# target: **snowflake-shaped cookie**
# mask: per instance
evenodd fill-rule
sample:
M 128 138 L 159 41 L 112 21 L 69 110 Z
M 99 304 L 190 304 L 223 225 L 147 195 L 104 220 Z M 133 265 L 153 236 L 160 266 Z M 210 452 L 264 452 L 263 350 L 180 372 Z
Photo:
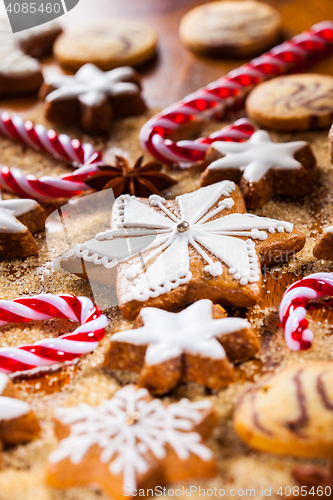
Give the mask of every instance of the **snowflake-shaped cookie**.
M 297 141 L 285 143 L 274 143 L 266 131 L 260 130 L 253 134 L 249 140 L 241 143 L 217 141 L 213 143 L 210 151 L 207 156 L 208 167 L 202 175 L 202 185 L 206 185 L 229 178 L 240 182 L 247 206 L 261 206 L 275 193 L 288 196 L 302 196 L 311 192 L 312 184 L 307 171 L 314 166 L 315 160 L 308 144 L 304 141 Z
M 282 260 L 287 250 L 299 251 L 304 244 L 305 236 L 294 229 L 291 223 L 244 213 L 244 204 L 238 188 L 233 182 L 225 181 L 177 197 L 175 201 L 167 201 L 159 195 L 151 195 L 149 200 L 123 195 L 116 200 L 113 208 L 112 229 L 98 235 L 93 239 L 78 245 L 61 258 L 61 265 L 70 270 L 73 258 L 81 258 L 93 271 L 89 278 L 107 284 L 108 274 L 104 271 L 118 265 L 117 292 L 123 314 L 133 319 L 143 306 L 155 304 L 153 299 L 158 299 L 159 307 L 173 309 L 199 298 L 210 298 L 215 302 L 248 306 L 258 301 L 261 273 L 258 251 L 263 254 L 262 264 L 275 263 Z M 173 289 L 175 294 L 167 296 Z M 104 269 L 99 272 L 98 265 Z M 166 302 L 163 307 L 162 297 Z
M 239 361 L 248 359 L 254 355 L 259 348 L 259 343 L 247 320 L 239 318 L 226 318 L 225 313 L 221 306 L 215 305 L 209 300 L 200 300 L 178 313 L 172 313 L 156 308 L 143 308 L 135 324 L 133 329 L 116 333 L 112 337 L 110 350 L 107 354 L 105 363 L 108 368 L 140 372 L 139 385 L 145 387 L 155 394 L 162 394 L 168 392 L 180 382 L 196 382 L 201 383 L 212 389 L 219 389 L 233 381 L 234 375 L 233 365 L 228 360 Z
M 35 416 L 31 411 L 29 405 L 25 402 L 15 398 L 15 394 L 14 387 L 7 376 L 0 372 L 0 449 L 2 444 L 6 446 L 19 444 L 32 439 L 36 437 L 39 433 L 40 428 Z
M 213 476 L 216 472 L 215 464 L 211 450 L 203 444 L 201 434 L 209 435 L 213 427 L 215 420 L 210 402 L 204 400 L 192 403 L 185 399 L 165 407 L 160 400 L 152 399 L 147 390 L 130 385 L 117 392 L 113 398 L 96 407 L 81 404 L 74 408 L 59 408 L 56 413 L 58 433 L 66 438 L 61 440 L 58 447 L 49 457 L 48 482 L 53 486 L 62 487 L 97 484 L 113 497 L 122 499 L 125 490 L 129 495 L 134 489 L 147 488 L 178 480 Z

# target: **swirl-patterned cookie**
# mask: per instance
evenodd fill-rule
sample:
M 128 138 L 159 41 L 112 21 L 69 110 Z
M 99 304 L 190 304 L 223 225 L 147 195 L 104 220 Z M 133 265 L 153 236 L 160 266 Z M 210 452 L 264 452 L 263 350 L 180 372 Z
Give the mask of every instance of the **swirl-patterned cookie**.
M 269 5 L 259 2 L 250 0 L 248 1 L 225 1 L 207 3 L 191 10 L 182 18 L 180 26 L 180 37 L 183 43 L 192 50 L 198 52 L 206 52 L 218 55 L 245 57 L 258 53 L 271 46 L 278 40 L 281 24 L 281 18 L 279 12 Z
M 333 76 L 314 74 L 295 74 L 297 75 L 282 76 L 261 84 L 252 91 L 246 102 L 246 109 L 249 117 L 263 127 L 278 130 L 304 130 L 320 128 L 330 125 L 333 115 Z
M 77 70 L 86 63 L 93 63 L 101 69 L 107 71 L 120 66 L 136 66 L 142 64 L 151 58 L 156 52 L 157 37 L 155 31 L 148 25 L 134 21 L 121 21 L 117 20 L 106 25 L 93 27 L 69 34 L 63 34 L 57 41 L 54 48 L 54 53 L 59 62 L 65 67 L 73 70 Z
M 333 444 L 333 362 L 319 362 L 298 363 L 275 375 L 265 378 L 248 390 L 241 398 L 238 403 L 235 414 L 234 421 L 237 432 L 246 443 L 257 450 L 303 457 L 320 457 L 330 455 Z

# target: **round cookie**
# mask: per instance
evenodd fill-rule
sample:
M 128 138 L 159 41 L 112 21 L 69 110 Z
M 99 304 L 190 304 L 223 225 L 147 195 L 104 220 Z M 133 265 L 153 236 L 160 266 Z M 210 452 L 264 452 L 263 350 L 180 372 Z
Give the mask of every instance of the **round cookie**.
M 319 361 L 296 364 L 275 375 L 263 379 L 252 387 L 242 396 L 237 405 L 234 418 L 234 422 L 237 432 L 246 443 L 257 450 L 281 454 L 304 457 L 323 457 L 330 454 L 333 446 L 333 363 Z
M 294 74 L 296 75 L 282 76 L 258 85 L 250 94 L 246 102 L 246 109 L 248 116 L 262 127 L 277 130 L 304 130 L 320 128 L 330 125 L 333 115 L 333 76 L 314 74 Z
M 69 34 L 64 34 L 60 36 L 54 47 L 54 55 L 63 66 L 73 70 L 77 70 L 86 63 L 93 63 L 101 69 L 107 71 L 120 66 L 137 66 L 149 60 L 156 52 L 157 37 L 155 31 L 145 24 L 134 21 L 116 21 L 103 26 L 97 26 Z
M 275 43 L 279 36 L 281 25 L 281 18 L 279 12 L 269 5 L 251 0 L 241 1 L 223 1 L 207 3 L 191 10 L 182 18 L 180 26 L 180 37 L 183 43 L 193 51 L 210 53 L 223 56 L 229 56 L 246 57 L 261 52 Z

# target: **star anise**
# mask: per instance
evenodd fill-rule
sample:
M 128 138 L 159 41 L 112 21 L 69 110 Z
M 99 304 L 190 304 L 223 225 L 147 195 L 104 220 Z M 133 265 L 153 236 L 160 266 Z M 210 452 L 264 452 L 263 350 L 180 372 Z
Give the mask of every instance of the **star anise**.
M 143 160 L 143 156 L 139 157 L 132 168 L 124 157 L 116 156 L 115 165 L 103 165 L 99 167 L 100 171 L 85 180 L 86 184 L 98 191 L 109 189 L 113 189 L 115 199 L 122 194 L 128 194 L 140 197 L 148 197 L 152 194 L 157 194 L 161 191 L 168 188 L 177 182 L 167 175 L 161 172 L 162 165 L 155 162 L 150 162 L 142 165 Z

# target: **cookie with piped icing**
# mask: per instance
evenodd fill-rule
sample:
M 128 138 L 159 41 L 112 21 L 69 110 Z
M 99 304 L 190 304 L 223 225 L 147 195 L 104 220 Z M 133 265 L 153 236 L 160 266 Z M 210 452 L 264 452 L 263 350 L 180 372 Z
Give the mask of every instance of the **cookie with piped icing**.
M 291 131 L 296 130 L 308 130 L 322 128 L 330 125 L 333 117 L 333 76 L 317 74 L 294 74 L 296 75 L 281 76 L 260 84 L 252 91 L 246 101 L 246 109 L 250 118 L 263 127 L 282 131 L 287 130 Z
M 234 417 L 235 428 L 242 439 L 250 446 L 260 451 L 304 457 L 326 457 L 331 453 L 333 442 L 333 362 L 327 362 L 319 361 L 299 363 L 291 366 L 281 372 L 263 379 L 245 392 L 238 402 Z
M 37 91 L 42 83 L 43 79 L 39 58 L 52 52 L 52 48 L 55 40 L 62 31 L 59 25 L 55 21 L 23 31 L 19 33 L 13 34 L 7 19 L 0 18 L 0 42 L 1 46 L 0 59 L 0 95 L 5 96 Z
M 121 67 L 108 71 L 103 71 L 93 64 L 85 64 L 74 76 L 62 75 L 49 76 L 40 90 L 40 97 L 44 102 L 44 113 L 46 118 L 53 122 L 64 124 L 79 124 L 86 131 L 92 133 L 107 132 L 110 128 L 114 118 L 140 114 L 147 109 L 141 95 L 140 76 L 132 67 Z
M 118 20 L 110 22 L 106 25 L 94 26 L 72 33 L 66 33 L 59 37 L 54 48 L 54 55 L 63 66 L 72 70 L 77 70 L 85 64 L 90 63 L 94 64 L 104 71 L 110 70 L 117 67 L 126 65 L 135 66 L 141 65 L 150 59 L 156 54 L 157 38 L 155 30 L 146 24 L 140 22 L 127 20 L 127 21 Z
M 241 1 L 217 1 L 198 6 L 191 10 L 182 18 L 180 26 L 180 38 L 185 45 L 195 52 L 204 52 L 220 56 L 247 57 L 262 52 L 276 43 L 279 37 L 281 28 L 281 16 L 275 8 L 267 4 L 251 0 Z
M 296 198 L 304 196 L 310 193 L 313 187 L 311 172 L 317 162 L 309 144 L 304 141 L 296 141 L 285 143 L 279 143 L 273 142 L 268 133 L 262 130 L 257 130 L 249 140 L 240 143 L 224 141 L 214 142 L 207 151 L 205 160 L 207 167 L 201 176 L 201 185 L 204 186 L 227 179 L 235 181 L 240 187 L 247 207 L 256 208 L 263 206 L 274 194 Z

